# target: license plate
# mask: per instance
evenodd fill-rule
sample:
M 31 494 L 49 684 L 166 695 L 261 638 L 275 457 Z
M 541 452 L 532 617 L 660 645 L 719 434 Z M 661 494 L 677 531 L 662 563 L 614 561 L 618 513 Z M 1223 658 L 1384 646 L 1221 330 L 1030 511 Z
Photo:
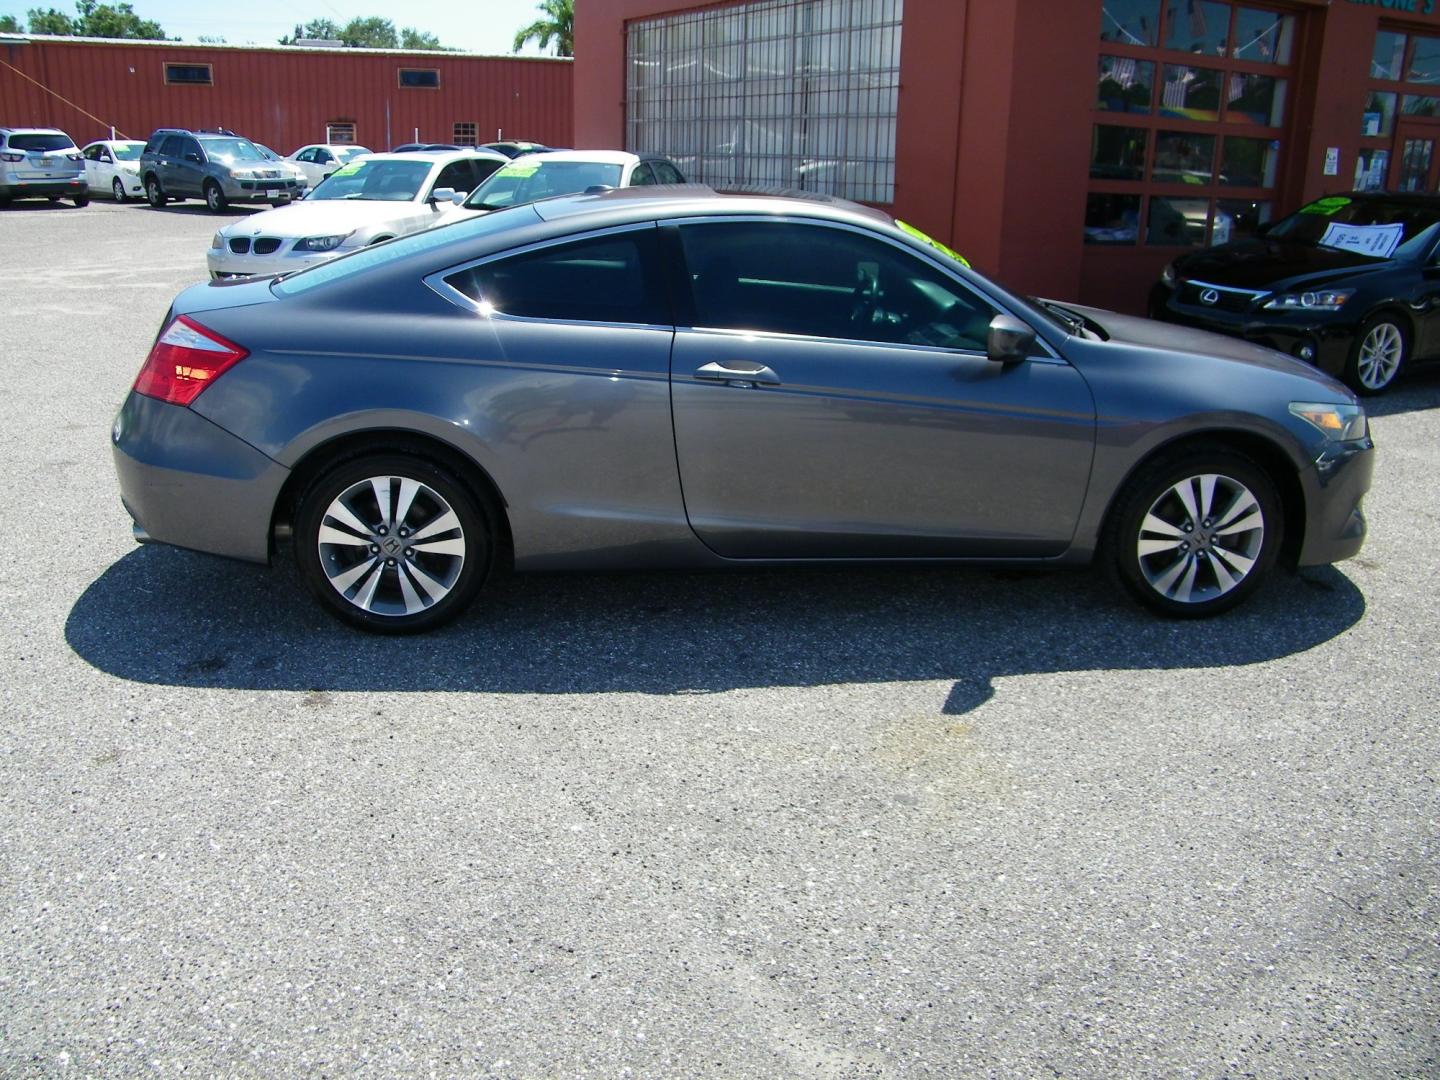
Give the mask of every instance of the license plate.
M 38 163 L 40 167 L 49 167 L 52 163 L 53 159 L 49 157 L 41 157 Z
M 278 201 L 285 197 L 285 193 L 277 190 L 265 191 L 265 197 L 269 200 L 274 201 Z

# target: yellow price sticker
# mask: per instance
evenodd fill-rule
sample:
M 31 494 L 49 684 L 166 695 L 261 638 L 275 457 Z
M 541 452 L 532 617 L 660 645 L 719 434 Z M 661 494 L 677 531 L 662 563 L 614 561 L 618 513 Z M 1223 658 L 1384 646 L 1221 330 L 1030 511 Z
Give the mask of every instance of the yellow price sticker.
M 516 162 L 503 166 L 498 172 L 499 177 L 523 179 L 534 175 L 540 168 L 539 163 L 531 163 Z
M 896 220 L 896 225 L 908 235 L 934 248 L 968 268 L 971 266 L 968 260 L 955 250 L 936 240 L 917 228 L 903 221 Z
M 342 177 L 354 174 L 359 171 L 361 167 L 361 163 L 346 164 L 331 174 L 332 177 Z

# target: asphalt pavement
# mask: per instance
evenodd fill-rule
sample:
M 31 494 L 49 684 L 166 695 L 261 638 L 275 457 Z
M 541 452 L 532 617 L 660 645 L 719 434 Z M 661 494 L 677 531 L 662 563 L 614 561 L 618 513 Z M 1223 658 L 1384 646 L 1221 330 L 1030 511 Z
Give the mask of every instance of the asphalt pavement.
M 132 541 L 110 462 L 109 426 L 176 291 L 201 277 L 215 218 L 195 202 L 158 210 L 98 201 L 83 210 L 22 204 L 0 214 L 0 446 L 6 468 L 0 672 L 0 1076 L 917 1077 L 1028 1076 L 1434 1076 L 1440 1073 L 1440 943 L 1437 872 L 1440 567 L 1440 372 L 1414 374 L 1371 408 L 1379 455 L 1366 549 L 1347 564 L 1279 577 L 1242 610 L 1202 624 L 1157 621 L 1087 571 L 893 570 L 543 576 L 502 579 L 458 625 L 420 639 L 379 639 L 348 630 L 319 612 L 287 562 L 267 569 Z

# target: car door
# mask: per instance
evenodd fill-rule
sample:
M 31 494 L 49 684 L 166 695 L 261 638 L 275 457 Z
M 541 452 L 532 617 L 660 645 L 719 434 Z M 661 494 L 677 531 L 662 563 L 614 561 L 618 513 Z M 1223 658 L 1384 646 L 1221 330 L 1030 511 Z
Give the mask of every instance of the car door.
M 180 136 L 179 140 L 180 144 L 180 154 L 172 163 L 174 179 L 172 183 L 166 185 L 167 189 L 183 194 L 195 196 L 201 195 L 205 166 L 205 155 L 199 141 L 187 136 Z
M 689 524 L 707 547 L 728 558 L 1054 556 L 1071 541 L 1088 481 L 1095 434 L 1094 402 L 1080 373 L 1048 350 L 1015 364 L 997 364 L 985 355 L 988 324 L 1000 307 L 977 288 L 897 242 L 854 227 L 813 221 L 757 218 L 689 221 L 666 230 L 690 288 L 689 311 L 681 310 L 672 359 L 672 397 L 677 455 Z
M 654 174 L 649 163 L 641 162 L 635 165 L 628 181 L 628 186 L 653 186 L 656 182 Z
M 84 161 L 85 176 L 87 188 L 92 191 L 108 191 L 111 176 L 105 175 L 102 156 L 108 160 L 109 155 L 104 143 L 92 143 L 84 148 L 82 154 Z

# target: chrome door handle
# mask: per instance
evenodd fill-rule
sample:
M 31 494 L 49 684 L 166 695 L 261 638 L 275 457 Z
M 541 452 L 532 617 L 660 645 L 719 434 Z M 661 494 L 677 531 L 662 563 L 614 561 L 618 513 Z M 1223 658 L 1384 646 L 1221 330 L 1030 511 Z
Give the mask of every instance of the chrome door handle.
M 745 387 L 760 386 L 779 386 L 780 381 L 777 375 L 769 366 L 750 361 L 738 361 L 731 361 L 707 363 L 696 370 L 695 378 L 708 381 L 724 382 L 730 385 Z

